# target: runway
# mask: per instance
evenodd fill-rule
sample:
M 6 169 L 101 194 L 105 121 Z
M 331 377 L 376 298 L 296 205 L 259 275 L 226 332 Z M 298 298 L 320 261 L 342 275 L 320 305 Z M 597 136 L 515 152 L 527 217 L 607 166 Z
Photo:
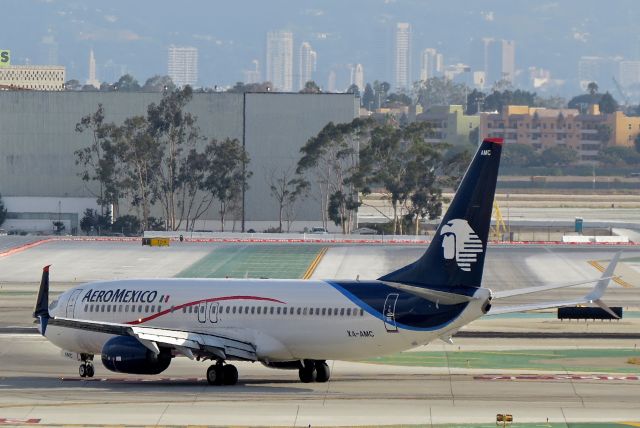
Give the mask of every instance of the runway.
M 131 376 L 109 373 L 98 364 L 96 378 L 81 381 L 74 374 L 76 367 L 74 362 L 62 359 L 55 348 L 39 337 L 0 336 L 0 392 L 0 418 L 40 419 L 42 424 L 127 425 L 257 425 L 266 426 L 421 425 L 484 423 L 494 420 L 497 413 L 512 413 L 517 422 L 556 422 L 640 420 L 640 378 L 631 374 L 596 375 L 584 373 L 478 370 L 449 368 L 409 367 L 340 362 L 334 362 L 332 381 L 326 384 L 300 384 L 295 372 L 268 369 L 256 364 L 239 364 L 240 384 L 234 387 L 210 387 L 202 376 L 207 365 L 178 358 L 165 373 L 157 377 Z M 471 341 L 456 346 L 473 349 L 475 344 Z M 433 348 L 439 349 L 446 345 L 435 344 Z
M 630 316 L 615 323 L 560 323 L 550 314 L 535 314 L 519 317 L 486 317 L 469 325 L 465 331 L 484 333 L 505 331 L 527 336 L 527 332 L 561 332 L 577 334 L 568 339 L 454 338 L 453 346 L 438 341 L 421 348 L 374 362 L 332 362 L 332 380 L 325 384 L 301 384 L 296 372 L 267 369 L 259 364 L 239 363 L 240 381 L 236 387 L 210 387 L 203 378 L 207 365 L 178 357 L 162 375 L 152 377 L 116 374 L 109 372 L 96 360 L 96 378 L 81 381 L 77 375 L 77 362 L 62 358 L 60 351 L 38 335 L 0 334 L 0 423 L 36 420 L 42 425 L 226 425 L 295 426 L 493 424 L 497 413 L 512 413 L 517 423 L 548 421 L 560 424 L 579 422 L 640 421 L 640 366 L 628 364 L 629 356 L 638 355 L 640 320 L 637 312 L 640 305 L 640 248 L 626 247 L 617 272 L 629 287 L 614 282 L 605 298 L 609 304 L 623 306 Z M 255 244 L 227 244 L 185 243 L 162 249 L 143 248 L 134 242 L 50 242 L 0 259 L 0 326 L 33 326 L 31 314 L 41 267 L 53 262 L 52 278 L 54 294 L 84 281 L 114 277 L 147 277 L 174 276 L 206 257 L 215 259 L 221 246 Z M 588 261 L 597 261 L 604 267 L 618 248 L 602 247 L 526 246 L 492 246 L 488 248 L 484 283 L 495 290 L 598 278 L 601 272 Z M 373 278 L 414 260 L 425 250 L 419 246 L 331 245 L 313 273 L 313 278 Z M 549 294 L 548 299 L 586 294 L 589 284 Z M 625 333 L 634 338 L 577 339 L 583 333 Z M 508 303 L 531 302 L 529 296 Z

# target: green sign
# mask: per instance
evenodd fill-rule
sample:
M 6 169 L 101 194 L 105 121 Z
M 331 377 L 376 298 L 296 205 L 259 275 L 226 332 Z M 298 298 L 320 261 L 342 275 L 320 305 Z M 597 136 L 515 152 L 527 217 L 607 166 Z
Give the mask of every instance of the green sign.
M 10 50 L 0 50 L 0 67 L 6 67 L 10 66 Z

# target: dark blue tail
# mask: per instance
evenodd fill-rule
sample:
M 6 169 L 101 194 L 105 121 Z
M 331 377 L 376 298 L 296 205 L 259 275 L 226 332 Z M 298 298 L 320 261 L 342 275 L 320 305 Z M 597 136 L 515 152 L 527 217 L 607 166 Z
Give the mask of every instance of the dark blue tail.
M 484 140 L 475 155 L 451 203 L 428 248 L 422 257 L 415 262 L 380 278 L 380 280 L 466 294 L 481 286 L 485 255 L 502 146 L 503 139 L 493 138 Z

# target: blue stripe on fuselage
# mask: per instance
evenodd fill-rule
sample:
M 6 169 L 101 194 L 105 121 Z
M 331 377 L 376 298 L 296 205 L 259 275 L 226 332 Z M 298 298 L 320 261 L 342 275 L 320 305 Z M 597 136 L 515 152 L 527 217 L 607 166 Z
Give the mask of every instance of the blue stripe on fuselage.
M 385 321 L 383 313 L 386 299 L 389 294 L 399 294 L 395 310 L 395 316 L 396 326 L 403 329 L 417 331 L 431 331 L 440 329 L 457 319 L 467 306 L 468 302 L 452 305 L 444 305 L 428 300 L 389 286 L 379 281 L 325 281 L 365 311 L 379 319 Z

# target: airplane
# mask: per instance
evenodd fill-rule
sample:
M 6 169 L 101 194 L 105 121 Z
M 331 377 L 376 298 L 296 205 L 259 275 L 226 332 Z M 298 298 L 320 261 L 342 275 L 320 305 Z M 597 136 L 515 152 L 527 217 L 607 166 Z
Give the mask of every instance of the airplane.
M 159 374 L 168 368 L 173 358 L 181 356 L 200 361 L 212 361 L 206 372 L 207 383 L 214 385 L 232 385 L 238 383 L 238 371 L 231 361 L 259 362 L 270 368 L 297 370 L 301 382 L 327 382 L 331 375 L 327 360 L 359 360 L 407 350 L 439 338 L 448 342 L 464 326 L 485 315 L 594 303 L 616 316 L 601 300 L 611 279 L 620 254 L 616 254 L 600 279 L 582 282 L 597 284 L 590 292 L 581 298 L 565 301 L 549 301 L 523 305 L 494 307 L 493 303 L 500 298 L 545 291 L 579 284 L 547 285 L 495 292 L 482 286 L 482 277 L 503 139 L 487 138 L 479 146 L 450 205 L 425 252 L 417 261 L 374 280 L 193 279 L 136 279 L 93 282 L 74 287 L 49 304 L 49 265 L 44 268 L 34 313 L 40 333 L 62 350 L 63 355 L 80 360 L 79 376 L 94 377 L 93 358 L 99 354 L 104 366 L 111 371 L 132 374 Z

